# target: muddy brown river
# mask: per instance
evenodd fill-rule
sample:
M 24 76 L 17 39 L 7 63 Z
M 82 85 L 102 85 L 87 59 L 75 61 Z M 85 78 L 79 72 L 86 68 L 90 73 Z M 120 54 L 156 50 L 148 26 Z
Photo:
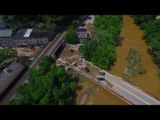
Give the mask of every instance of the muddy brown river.
M 84 95 L 88 94 L 87 95 L 87 99 L 85 99 L 85 101 L 83 105 L 127 105 L 127 103 L 126 103 L 114 95 L 97 85 L 88 79 L 79 75 L 80 80 L 80 83 L 79 81 L 77 89 L 76 94 L 77 92 L 76 101 L 76 105 L 80 105 L 80 104 L 83 99 Z M 72 77 L 74 77 L 78 76 L 78 74 L 71 69 L 67 71 L 69 72 L 68 73 L 72 75 Z
M 116 48 L 117 56 L 117 61 L 116 61 L 114 66 L 112 66 L 111 73 L 119 76 L 122 77 L 124 72 L 125 66 L 127 65 L 127 61 L 126 58 L 128 54 L 129 49 L 132 48 L 136 49 L 136 50 L 139 54 L 141 56 L 141 60 L 143 64 L 146 69 L 146 73 L 142 75 L 138 75 L 131 80 L 131 83 L 137 86 L 146 92 L 152 95 L 158 99 L 160 99 L 160 79 L 158 78 L 157 69 L 158 69 L 157 65 L 153 63 L 152 58 L 152 56 L 147 53 L 147 49 L 150 47 L 146 45 L 146 44 L 144 40 L 142 39 L 143 35 L 143 31 L 141 30 L 140 30 L 139 26 L 135 25 L 133 20 L 130 16 L 127 15 L 123 16 L 123 26 L 121 34 L 122 38 L 123 36 L 122 44 Z M 76 104 L 79 105 L 81 101 L 84 94 L 89 94 L 86 101 L 85 100 L 85 105 L 124 105 L 128 104 L 126 103 L 110 93 L 89 80 L 86 80 L 79 85 L 82 87 L 81 90 L 77 90 Z
M 133 19 L 129 16 L 123 16 L 123 22 L 124 24 L 122 30 L 121 35 L 123 38 L 121 46 L 118 46 L 116 50 L 117 52 L 117 61 L 115 62 L 115 66 L 113 66 L 111 72 L 121 77 L 123 76 L 125 65 L 127 65 L 127 61 L 126 59 L 129 49 L 132 48 L 136 49 L 139 54 L 140 54 L 141 58 L 143 64 L 146 69 L 146 73 L 142 75 L 138 75 L 131 80 L 131 83 L 135 84 L 137 86 L 142 89 L 146 92 L 154 96 L 159 99 L 160 99 L 160 79 L 158 78 L 157 69 L 158 69 L 157 65 L 153 63 L 152 58 L 152 56 L 147 53 L 147 48 L 148 50 L 149 46 L 148 47 L 143 39 L 142 40 L 143 35 L 143 31 L 141 30 L 140 30 L 139 26 L 135 25 Z
M 81 84 L 82 88 L 83 86 L 82 90 L 78 91 L 77 89 L 77 93 L 78 95 L 76 99 L 76 104 L 79 105 L 82 99 L 82 97 L 85 93 L 89 92 L 89 96 L 86 101 L 84 105 L 127 105 L 127 103 L 126 103 L 120 99 L 109 92 L 100 87 L 91 81 L 89 80 L 86 81 Z
M 104 89 L 100 87 L 91 81 L 80 75 L 80 77 L 79 75 L 81 83 L 80 81 L 77 88 L 76 105 L 80 105 L 80 104 L 82 100 L 84 95 L 86 94 L 88 95 L 86 101 L 85 99 L 84 105 L 127 105 L 127 103 L 126 103 L 120 99 Z M 60 56 L 62 58 L 67 58 L 71 56 L 78 55 L 79 55 L 79 52 L 78 51 L 74 51 L 74 53 L 70 53 L 70 49 L 69 48 L 71 47 L 67 46 L 66 46 L 62 52 Z M 78 76 L 78 74 L 72 70 L 70 69 L 71 70 L 66 71 L 74 77 Z M 96 73 L 96 70 L 92 68 L 92 72 L 95 73 Z

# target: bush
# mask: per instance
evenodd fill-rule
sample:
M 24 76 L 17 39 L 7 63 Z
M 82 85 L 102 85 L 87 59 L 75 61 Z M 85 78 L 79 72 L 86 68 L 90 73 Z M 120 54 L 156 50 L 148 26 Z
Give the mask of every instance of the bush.
M 78 44 L 79 43 L 76 31 L 75 31 L 74 27 L 70 27 L 67 32 L 64 38 L 64 40 L 66 43 L 73 44 Z
M 129 80 L 127 81 L 131 80 L 132 77 L 137 75 L 138 74 L 142 74 L 146 73 L 146 70 L 143 66 L 141 62 L 141 58 L 137 51 L 136 50 L 131 48 L 128 53 L 127 60 L 128 62 L 126 70 L 123 78 L 126 80 Z

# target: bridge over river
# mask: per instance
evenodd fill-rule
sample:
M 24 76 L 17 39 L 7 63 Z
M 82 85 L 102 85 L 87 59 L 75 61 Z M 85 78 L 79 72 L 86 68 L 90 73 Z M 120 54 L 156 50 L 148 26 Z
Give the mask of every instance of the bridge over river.
M 63 59 L 59 58 L 58 61 L 66 67 L 70 67 L 71 68 L 80 74 L 102 87 L 108 91 L 115 95 L 129 104 L 140 105 L 160 105 L 160 101 L 157 100 L 152 96 L 144 92 L 144 91 L 137 87 L 127 82 L 121 78 L 117 76 L 113 75 L 107 71 L 101 70 L 99 71 L 105 72 L 105 79 L 104 81 L 100 81 L 96 78 L 92 76 L 81 70 L 77 67 L 67 61 Z M 95 67 L 93 64 L 91 65 Z

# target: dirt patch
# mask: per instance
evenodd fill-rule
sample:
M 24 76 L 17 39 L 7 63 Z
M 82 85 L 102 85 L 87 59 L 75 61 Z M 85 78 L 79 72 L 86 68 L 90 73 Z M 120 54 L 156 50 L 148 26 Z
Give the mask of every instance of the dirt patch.
M 78 49 L 79 47 L 75 45 L 71 45 L 67 44 L 59 57 L 65 59 L 72 56 L 77 55 L 79 55 Z
M 35 50 L 31 50 L 30 48 L 16 48 L 16 49 L 18 53 L 18 55 L 19 57 L 24 56 L 30 57 L 31 56 L 34 54 Z

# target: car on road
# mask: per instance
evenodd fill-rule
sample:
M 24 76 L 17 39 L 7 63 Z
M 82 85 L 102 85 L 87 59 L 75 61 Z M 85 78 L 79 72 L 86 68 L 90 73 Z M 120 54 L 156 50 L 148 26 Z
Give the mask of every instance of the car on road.
M 105 72 L 99 72 L 100 75 L 105 76 Z
M 73 64 L 76 68 L 78 66 L 76 62 L 75 64 Z
M 90 72 L 89 68 L 85 67 L 85 69 L 87 73 Z
M 100 81 L 104 81 L 106 79 L 102 77 L 98 77 L 100 78 L 96 78 Z

